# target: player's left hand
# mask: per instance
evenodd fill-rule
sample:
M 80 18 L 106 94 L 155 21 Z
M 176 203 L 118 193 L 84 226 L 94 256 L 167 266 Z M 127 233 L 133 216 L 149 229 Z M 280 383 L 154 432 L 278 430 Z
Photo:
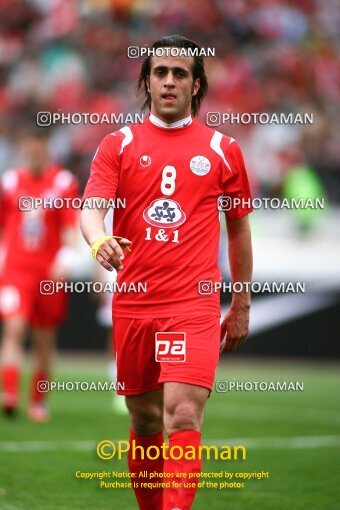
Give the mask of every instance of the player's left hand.
M 232 304 L 221 325 L 221 343 L 226 335 L 226 341 L 220 352 L 231 352 L 236 350 L 245 340 L 248 334 L 249 328 L 249 307 L 240 305 L 241 306 L 233 306 Z

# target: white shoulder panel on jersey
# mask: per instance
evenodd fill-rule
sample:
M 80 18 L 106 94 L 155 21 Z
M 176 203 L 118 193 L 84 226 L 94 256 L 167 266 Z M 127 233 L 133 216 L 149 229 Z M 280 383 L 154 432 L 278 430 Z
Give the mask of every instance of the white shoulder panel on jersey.
M 229 164 L 226 159 L 224 154 L 221 148 L 221 143 L 223 135 L 223 134 L 218 131 L 215 130 L 210 143 L 210 147 L 220 156 L 231 173 L 232 171 Z
M 122 142 L 121 146 L 120 155 L 124 150 L 124 149 L 133 139 L 133 134 L 130 128 L 131 127 L 125 126 L 119 130 L 124 134 L 124 138 Z
M 92 163 L 94 161 L 97 155 L 99 150 L 99 146 L 98 146 L 92 160 Z
M 65 169 L 61 169 L 56 175 L 54 179 L 54 185 L 59 188 L 64 189 L 68 188 L 72 182 L 74 178 L 72 173 L 69 170 Z
M 16 170 L 14 169 L 10 169 L 6 171 L 2 174 L 1 181 L 2 186 L 5 191 L 12 191 L 17 188 L 18 180 L 18 174 Z

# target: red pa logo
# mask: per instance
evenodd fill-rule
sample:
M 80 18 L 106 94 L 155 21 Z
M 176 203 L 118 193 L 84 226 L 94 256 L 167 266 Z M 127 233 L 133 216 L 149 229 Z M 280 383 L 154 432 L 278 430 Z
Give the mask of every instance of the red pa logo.
M 157 332 L 155 340 L 155 358 L 156 362 L 168 361 L 175 362 L 184 362 L 186 359 L 186 334 L 183 332 Z

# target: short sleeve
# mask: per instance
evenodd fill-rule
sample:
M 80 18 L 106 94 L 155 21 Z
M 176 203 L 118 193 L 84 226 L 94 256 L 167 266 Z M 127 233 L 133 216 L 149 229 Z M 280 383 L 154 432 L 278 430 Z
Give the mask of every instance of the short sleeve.
M 83 196 L 83 199 L 93 197 L 100 197 L 108 200 L 116 198 L 116 193 L 119 181 L 119 174 L 120 150 L 122 139 L 121 133 L 117 132 L 106 136 L 100 144 L 95 154 L 91 165 L 90 174 Z
M 227 165 L 224 165 L 224 169 L 222 177 L 222 184 L 223 196 L 230 199 L 231 206 L 229 210 L 226 210 L 226 216 L 231 219 L 237 219 L 253 211 L 252 202 L 252 198 L 247 173 L 242 153 L 240 148 L 237 142 L 231 138 L 225 142 L 223 151 L 226 159 Z

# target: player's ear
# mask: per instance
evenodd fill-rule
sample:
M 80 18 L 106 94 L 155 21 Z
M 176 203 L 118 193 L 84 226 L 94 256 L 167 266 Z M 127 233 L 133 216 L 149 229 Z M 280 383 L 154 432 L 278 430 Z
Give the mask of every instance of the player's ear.
M 200 88 L 200 78 L 196 78 L 196 79 L 193 83 L 192 92 L 192 96 L 196 96 Z
M 150 94 L 150 82 L 149 75 L 148 74 L 145 78 L 145 81 L 148 93 Z

